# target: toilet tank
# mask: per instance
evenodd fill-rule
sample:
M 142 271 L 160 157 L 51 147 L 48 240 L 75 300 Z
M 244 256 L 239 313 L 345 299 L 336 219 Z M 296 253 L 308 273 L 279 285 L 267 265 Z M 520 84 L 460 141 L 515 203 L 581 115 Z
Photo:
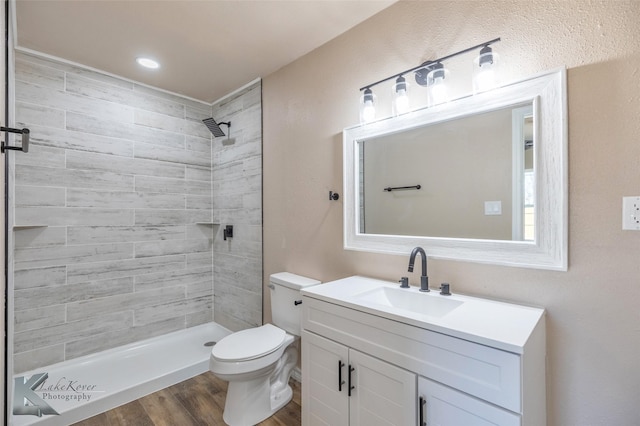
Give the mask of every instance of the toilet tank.
M 300 336 L 301 318 L 301 305 L 295 303 L 302 300 L 300 289 L 321 283 L 320 281 L 287 272 L 281 272 L 271 275 L 269 284 L 271 299 L 272 320 L 273 324 L 296 336 Z

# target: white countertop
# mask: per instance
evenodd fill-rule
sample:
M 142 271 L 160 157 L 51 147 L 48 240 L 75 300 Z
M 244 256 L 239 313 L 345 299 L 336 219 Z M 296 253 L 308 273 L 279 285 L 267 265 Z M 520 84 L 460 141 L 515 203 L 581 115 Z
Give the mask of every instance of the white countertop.
M 451 301 L 459 301 L 464 303 L 443 316 L 430 316 L 428 312 L 418 313 L 370 302 L 358 296 L 380 287 L 398 288 L 400 284 L 359 276 L 345 278 L 301 290 L 304 296 L 328 302 L 433 331 L 442 333 L 470 341 L 508 351 L 521 354 L 528 339 L 538 322 L 542 320 L 545 312 L 543 309 L 473 297 L 453 293 L 451 296 L 440 295 L 438 290 L 432 289 L 430 293 L 420 293 L 417 286 L 399 290 L 403 292 L 414 292 L 416 297 L 446 298 Z

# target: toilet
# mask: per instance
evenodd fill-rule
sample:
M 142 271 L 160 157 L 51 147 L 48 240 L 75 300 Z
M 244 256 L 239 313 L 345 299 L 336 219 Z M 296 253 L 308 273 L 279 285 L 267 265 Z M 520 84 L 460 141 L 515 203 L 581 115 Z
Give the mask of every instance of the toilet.
M 273 324 L 268 324 L 230 334 L 219 341 L 212 349 L 210 359 L 210 370 L 219 378 L 229 382 L 223 416 L 224 421 L 231 426 L 250 426 L 259 423 L 272 415 L 292 399 L 292 390 L 288 383 L 292 370 L 297 364 L 298 351 L 295 345 L 291 345 L 300 335 L 300 317 L 301 289 L 310 286 L 320 284 L 320 281 L 286 272 L 271 274 L 269 283 Z

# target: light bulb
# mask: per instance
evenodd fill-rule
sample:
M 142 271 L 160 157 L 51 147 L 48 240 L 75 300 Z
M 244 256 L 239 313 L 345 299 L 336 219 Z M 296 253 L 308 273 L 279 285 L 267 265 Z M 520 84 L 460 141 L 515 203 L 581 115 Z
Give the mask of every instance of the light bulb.
M 371 122 L 375 120 L 375 96 L 369 88 L 365 89 L 360 102 L 360 120 L 361 124 L 365 124 Z
M 498 64 L 498 57 L 497 53 L 493 52 L 490 46 L 485 46 L 480 51 L 480 55 L 473 60 L 473 90 L 474 94 L 490 90 L 498 87 L 498 80 L 497 76 Z
M 410 105 L 408 93 L 408 86 L 404 77 L 399 75 L 393 87 L 393 100 L 392 107 L 394 115 L 399 115 L 404 114 L 410 111 Z
M 432 66 L 427 78 L 428 99 L 427 99 L 429 107 L 447 102 L 449 99 L 447 86 L 445 82 L 445 78 L 447 71 L 441 63 L 437 63 Z

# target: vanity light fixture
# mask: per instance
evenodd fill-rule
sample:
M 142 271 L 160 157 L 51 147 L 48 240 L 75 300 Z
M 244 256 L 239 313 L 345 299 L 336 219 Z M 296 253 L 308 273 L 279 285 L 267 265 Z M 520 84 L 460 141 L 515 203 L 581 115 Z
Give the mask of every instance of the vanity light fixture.
M 408 92 L 408 85 L 405 78 L 403 76 L 399 76 L 396 80 L 393 89 L 393 112 L 395 116 L 399 115 L 404 114 L 410 111 L 410 106 Z
M 473 66 L 473 92 L 474 94 L 493 89 L 498 86 L 497 71 L 499 59 L 499 55 L 493 51 L 490 45 L 485 45 L 480 51 L 479 55 L 474 59 Z
M 375 103 L 376 97 L 373 93 L 370 88 L 365 88 L 362 96 L 360 102 L 360 120 L 361 124 L 365 124 L 371 122 L 375 120 Z
M 427 76 L 427 105 L 430 107 L 447 102 L 448 100 L 448 92 L 445 81 L 446 74 L 448 72 L 440 62 L 438 62 L 430 67 L 430 70 Z
M 396 79 L 393 89 L 393 100 L 392 109 L 395 116 L 411 111 L 409 100 L 405 75 L 411 72 L 415 73 L 415 80 L 418 85 L 427 87 L 427 106 L 433 106 L 449 101 L 445 82 L 448 72 L 442 63 L 450 58 L 479 49 L 480 53 L 476 60 L 473 75 L 473 94 L 478 93 L 498 86 L 495 72 L 497 65 L 497 54 L 492 50 L 491 45 L 499 42 L 501 38 L 496 38 L 449 55 L 433 60 L 425 62 L 417 66 L 365 86 L 359 89 L 363 93 L 360 99 L 360 123 L 365 124 L 375 120 L 375 104 L 376 98 L 371 88 L 389 80 Z
M 150 69 L 158 69 L 161 65 L 156 61 L 152 59 L 145 57 L 138 57 L 137 56 L 136 61 L 140 66 Z

